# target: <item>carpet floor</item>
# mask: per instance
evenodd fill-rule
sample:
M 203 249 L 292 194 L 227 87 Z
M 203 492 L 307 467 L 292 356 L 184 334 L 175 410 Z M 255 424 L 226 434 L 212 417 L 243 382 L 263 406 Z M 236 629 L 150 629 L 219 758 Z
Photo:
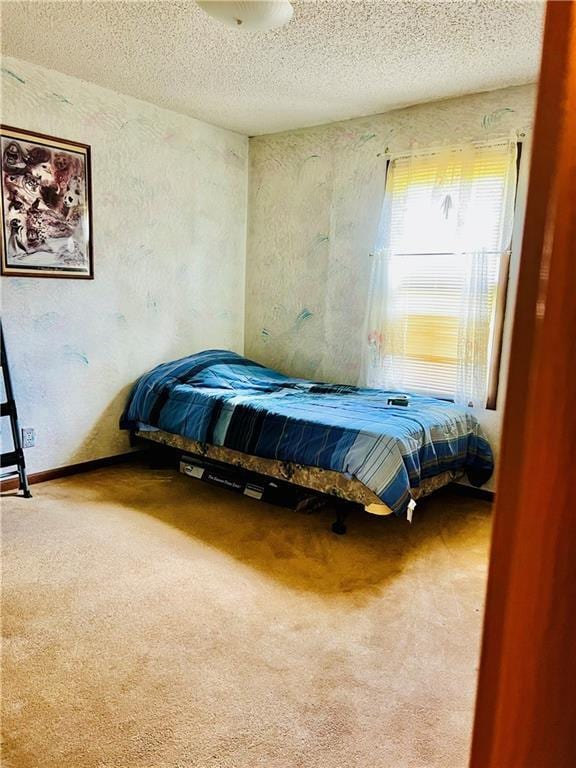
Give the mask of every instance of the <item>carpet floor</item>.
M 491 505 L 444 490 L 417 505 L 412 526 L 398 519 L 357 514 L 349 520 L 348 534 L 339 538 L 328 530 L 333 515 L 326 510 L 309 515 L 266 505 L 167 471 L 126 464 L 35 486 L 33 500 L 3 496 L 3 766 L 14 768 L 465 768 L 468 755 L 486 574 Z

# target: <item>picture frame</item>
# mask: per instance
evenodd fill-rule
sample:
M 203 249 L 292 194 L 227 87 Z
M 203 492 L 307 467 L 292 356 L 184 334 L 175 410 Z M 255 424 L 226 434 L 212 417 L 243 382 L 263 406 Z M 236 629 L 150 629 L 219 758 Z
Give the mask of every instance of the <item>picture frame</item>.
M 94 279 L 92 233 L 91 152 L 90 145 L 0 124 L 0 160 L 1 164 L 0 219 L 2 230 L 0 238 L 2 276 Z

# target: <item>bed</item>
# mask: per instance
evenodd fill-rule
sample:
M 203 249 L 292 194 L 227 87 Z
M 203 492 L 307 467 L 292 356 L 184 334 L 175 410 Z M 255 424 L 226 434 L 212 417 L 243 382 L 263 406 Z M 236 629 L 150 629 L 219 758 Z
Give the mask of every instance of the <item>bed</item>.
M 361 504 L 370 512 L 411 517 L 415 500 L 464 475 L 474 487 L 483 485 L 493 473 L 493 454 L 474 414 L 450 402 L 413 394 L 408 395 L 408 405 L 388 404 L 399 393 L 291 378 L 230 351 L 209 350 L 158 366 L 140 378 L 133 389 L 119 425 L 150 441 L 285 480 L 322 493 Z

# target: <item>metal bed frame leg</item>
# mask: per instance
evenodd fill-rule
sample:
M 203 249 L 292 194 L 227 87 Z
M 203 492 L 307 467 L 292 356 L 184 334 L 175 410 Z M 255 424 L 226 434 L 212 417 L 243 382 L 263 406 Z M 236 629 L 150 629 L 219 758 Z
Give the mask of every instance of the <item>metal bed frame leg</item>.
M 332 532 L 338 535 L 343 535 L 347 532 L 347 527 L 345 521 L 347 515 L 347 511 L 342 507 L 338 507 L 336 520 L 332 523 L 331 528 Z

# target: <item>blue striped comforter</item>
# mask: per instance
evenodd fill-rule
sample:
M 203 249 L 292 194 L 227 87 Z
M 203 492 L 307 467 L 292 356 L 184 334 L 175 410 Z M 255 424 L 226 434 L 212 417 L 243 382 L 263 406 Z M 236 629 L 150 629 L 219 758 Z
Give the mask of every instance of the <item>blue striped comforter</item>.
M 135 385 L 119 426 L 125 429 L 159 429 L 195 440 L 229 448 L 257 456 L 338 471 L 361 481 L 398 515 L 406 514 L 411 488 L 419 486 L 421 480 L 449 470 L 464 470 L 473 485 L 482 485 L 494 471 L 492 451 L 474 416 L 465 409 L 435 398 L 411 395 L 409 407 L 387 405 L 389 391 L 320 383 L 288 377 L 231 352 L 210 350 L 159 366 L 141 377 Z

